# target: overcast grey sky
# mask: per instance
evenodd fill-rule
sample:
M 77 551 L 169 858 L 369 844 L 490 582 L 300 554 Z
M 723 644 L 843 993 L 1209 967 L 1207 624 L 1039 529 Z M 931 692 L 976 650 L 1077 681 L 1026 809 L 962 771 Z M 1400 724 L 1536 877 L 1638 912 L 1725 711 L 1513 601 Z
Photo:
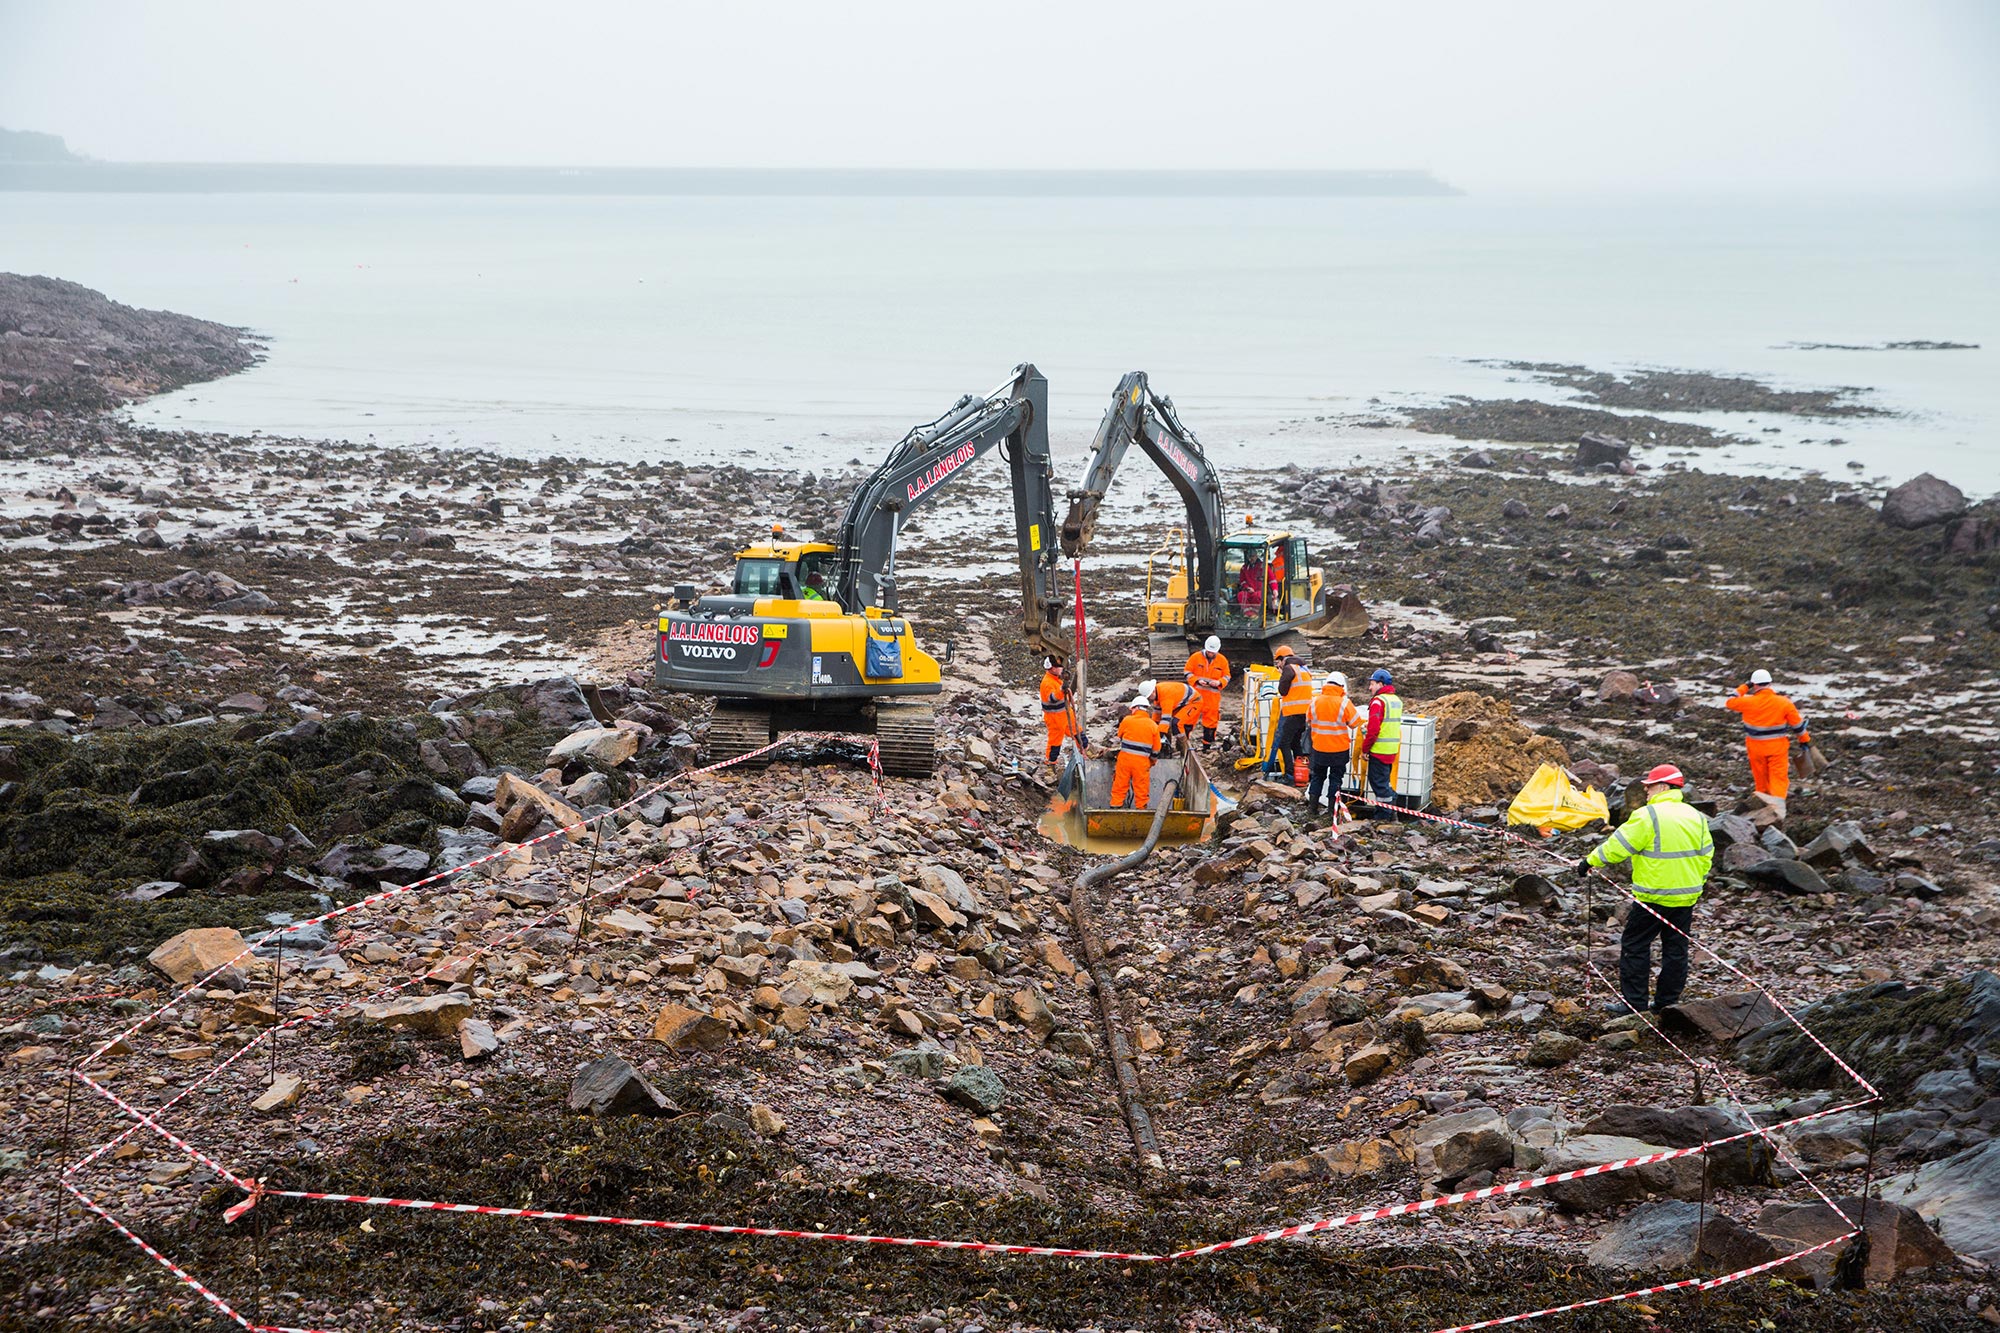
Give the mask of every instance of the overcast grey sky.
M 883 0 L 879 3 L 356 0 L 311 5 L 260 0 L 0 0 L 0 125 L 62 133 L 76 150 L 104 159 L 621 165 L 1143 167 L 1419 167 L 1476 191 L 1514 188 L 1991 187 L 2000 184 L 2000 6 L 1992 0 L 1682 0 L 1645 6 L 1580 0 L 1108 2 L 1019 0 L 989 5 Z

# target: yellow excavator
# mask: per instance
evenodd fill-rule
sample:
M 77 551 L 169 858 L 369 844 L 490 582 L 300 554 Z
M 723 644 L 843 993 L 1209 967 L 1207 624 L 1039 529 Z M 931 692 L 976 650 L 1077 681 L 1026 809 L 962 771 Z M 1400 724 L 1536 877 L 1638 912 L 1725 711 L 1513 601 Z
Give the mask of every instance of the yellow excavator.
M 1287 645 L 1302 657 L 1310 657 L 1303 631 L 1310 629 L 1349 638 L 1366 632 L 1369 622 L 1365 608 L 1351 589 L 1331 587 L 1313 563 L 1305 536 L 1260 528 L 1248 517 L 1240 530 L 1227 532 L 1220 479 L 1195 435 L 1179 419 L 1170 399 L 1154 394 L 1143 371 L 1122 378 L 1093 441 L 1090 466 L 1063 522 L 1060 542 L 1065 556 L 1080 558 L 1091 540 L 1104 497 L 1126 452 L 1135 442 L 1159 468 L 1183 500 L 1187 519 L 1149 556 L 1146 587 L 1149 675 L 1159 679 L 1180 679 L 1190 654 L 1211 634 L 1221 639 L 1224 653 L 1237 662 L 1270 664 L 1276 647 Z
M 712 761 L 764 748 L 790 730 L 832 730 L 874 734 L 885 773 L 928 776 L 935 763 L 933 699 L 943 688 L 939 661 L 920 646 L 912 621 L 899 610 L 894 560 L 899 529 L 913 511 L 938 495 L 979 458 L 1000 447 L 1011 468 L 1025 638 L 1040 651 L 1067 652 L 1054 576 L 1057 556 L 1045 377 L 1025 363 L 990 395 L 967 395 L 937 419 L 907 433 L 851 499 L 834 542 L 787 541 L 782 529 L 737 553 L 730 594 L 699 596 L 685 584 L 660 622 L 654 680 L 664 690 L 715 697 L 706 750 Z

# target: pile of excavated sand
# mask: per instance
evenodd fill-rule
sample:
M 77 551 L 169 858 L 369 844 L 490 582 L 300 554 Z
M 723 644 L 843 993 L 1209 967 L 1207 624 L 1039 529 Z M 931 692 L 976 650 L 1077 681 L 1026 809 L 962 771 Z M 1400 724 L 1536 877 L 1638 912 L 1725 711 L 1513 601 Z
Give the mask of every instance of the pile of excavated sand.
M 1432 797 L 1435 808 L 1448 813 L 1465 807 L 1508 803 L 1542 763 L 1567 767 L 1570 760 L 1564 745 L 1551 738 L 1537 735 L 1515 718 L 1510 703 L 1469 691 L 1447 695 L 1424 705 L 1411 704 L 1411 713 L 1437 719 L 1438 731 Z

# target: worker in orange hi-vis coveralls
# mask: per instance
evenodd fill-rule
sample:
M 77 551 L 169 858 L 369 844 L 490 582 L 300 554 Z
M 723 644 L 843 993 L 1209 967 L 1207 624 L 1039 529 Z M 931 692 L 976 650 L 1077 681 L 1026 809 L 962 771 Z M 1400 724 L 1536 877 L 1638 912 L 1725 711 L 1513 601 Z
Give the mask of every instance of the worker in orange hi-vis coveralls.
M 1190 738 L 1194 729 L 1199 723 L 1202 704 L 1195 689 L 1183 681 L 1146 682 L 1141 691 L 1152 700 L 1156 716 L 1161 723 L 1164 736 Z
M 1757 791 L 1783 802 L 1789 791 L 1789 750 L 1792 739 L 1809 748 L 1812 742 L 1805 721 L 1793 701 L 1773 690 L 1769 670 L 1754 670 L 1748 684 L 1738 686 L 1734 696 L 1725 701 L 1725 707 L 1741 715 L 1745 726 L 1746 749 L 1754 786 Z
M 1185 667 L 1185 681 L 1196 691 L 1200 702 L 1199 724 L 1206 730 L 1205 747 L 1212 752 L 1217 748 L 1220 729 L 1220 715 L 1222 692 L 1231 682 L 1230 662 L 1221 652 L 1221 640 L 1213 635 L 1205 640 L 1202 650 L 1190 656 Z
M 1051 655 L 1044 658 L 1044 672 L 1040 684 L 1040 700 L 1047 741 L 1046 758 L 1050 764 L 1058 760 L 1062 743 L 1077 732 L 1073 711 L 1063 683 L 1061 659 Z
M 1110 800 L 1111 807 L 1120 808 L 1136 805 L 1142 808 L 1150 801 L 1150 778 L 1152 761 L 1161 752 L 1162 728 L 1153 716 L 1150 698 L 1142 695 L 1131 702 L 1117 729 L 1118 749 Z

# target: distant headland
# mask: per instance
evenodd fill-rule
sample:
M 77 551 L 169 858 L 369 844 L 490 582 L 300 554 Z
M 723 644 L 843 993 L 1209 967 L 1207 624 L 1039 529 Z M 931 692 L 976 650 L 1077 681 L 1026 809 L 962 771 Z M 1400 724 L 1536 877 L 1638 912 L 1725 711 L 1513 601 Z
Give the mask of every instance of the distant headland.
M 577 195 L 1168 197 L 1314 196 L 1395 197 L 1456 195 L 1462 192 L 1422 170 L 991 169 L 579 167 L 241 163 L 144 163 L 99 161 L 75 155 L 57 135 L 0 129 L 0 191 L 163 193 L 366 193 Z

